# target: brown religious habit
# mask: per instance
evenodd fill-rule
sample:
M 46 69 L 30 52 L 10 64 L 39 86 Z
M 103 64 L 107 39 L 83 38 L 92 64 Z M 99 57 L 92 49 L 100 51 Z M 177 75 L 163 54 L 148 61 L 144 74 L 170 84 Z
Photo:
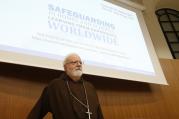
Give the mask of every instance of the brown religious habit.
M 51 112 L 53 116 L 53 119 L 103 119 L 102 111 L 101 110 L 97 95 L 95 90 L 92 84 L 89 82 L 81 79 L 80 81 L 75 82 L 69 77 L 65 74 L 64 74 L 59 77 L 59 78 L 54 80 L 46 87 L 44 89 L 41 96 L 29 114 L 27 118 L 28 119 L 41 119 L 48 113 L 46 112 Z

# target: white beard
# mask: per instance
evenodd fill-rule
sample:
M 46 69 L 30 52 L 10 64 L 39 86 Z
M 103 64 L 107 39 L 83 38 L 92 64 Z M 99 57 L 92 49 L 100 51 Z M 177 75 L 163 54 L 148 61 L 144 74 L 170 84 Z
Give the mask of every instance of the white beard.
M 80 70 L 74 70 L 76 71 L 72 71 L 71 74 L 72 76 L 77 77 L 81 77 L 83 72 Z

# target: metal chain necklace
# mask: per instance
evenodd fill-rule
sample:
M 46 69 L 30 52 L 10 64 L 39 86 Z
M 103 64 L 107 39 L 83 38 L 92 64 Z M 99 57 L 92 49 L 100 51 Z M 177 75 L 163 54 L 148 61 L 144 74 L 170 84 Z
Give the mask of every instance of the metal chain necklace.
M 68 90 L 71 96 L 79 103 L 87 109 L 87 112 L 84 112 L 88 114 L 88 119 L 92 119 L 91 118 L 92 111 L 91 113 L 89 109 L 89 104 L 87 95 L 86 88 L 84 84 L 84 81 L 82 80 L 84 91 L 85 92 L 86 104 L 85 104 L 76 97 L 72 92 L 69 85 L 68 80 L 66 82 Z

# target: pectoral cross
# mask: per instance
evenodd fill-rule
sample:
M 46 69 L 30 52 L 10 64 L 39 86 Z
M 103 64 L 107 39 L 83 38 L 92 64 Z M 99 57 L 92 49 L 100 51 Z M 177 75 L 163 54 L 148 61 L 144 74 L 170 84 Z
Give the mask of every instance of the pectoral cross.
M 92 112 L 90 112 L 89 108 L 87 108 L 87 112 L 86 112 L 88 115 L 88 119 L 91 119 L 91 116 Z

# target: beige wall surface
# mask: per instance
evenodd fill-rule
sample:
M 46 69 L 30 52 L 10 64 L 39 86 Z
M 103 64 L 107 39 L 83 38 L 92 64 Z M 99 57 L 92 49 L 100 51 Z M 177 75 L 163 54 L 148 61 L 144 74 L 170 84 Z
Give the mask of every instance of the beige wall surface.
M 157 18 L 155 14 L 155 11 L 158 9 L 165 8 L 169 8 L 177 10 L 179 10 L 179 0 L 143 0 L 142 4 L 146 7 L 146 10 L 144 10 L 144 16 L 149 32 L 151 36 L 151 38 L 157 54 L 159 58 L 173 59 L 172 58 L 172 56 L 168 47 L 166 41 L 159 24 Z
M 156 5 L 156 9 L 165 8 L 169 8 L 174 9 L 178 11 L 179 11 L 179 0 L 158 0 L 158 3 Z
M 149 31 L 154 47 L 159 58 L 173 59 L 172 58 L 172 56 L 168 47 L 164 36 L 161 29 L 156 15 L 155 14 L 156 8 L 156 4 L 157 4 L 159 0 L 143 0 L 143 4 L 146 8 L 143 13 L 145 21 Z

